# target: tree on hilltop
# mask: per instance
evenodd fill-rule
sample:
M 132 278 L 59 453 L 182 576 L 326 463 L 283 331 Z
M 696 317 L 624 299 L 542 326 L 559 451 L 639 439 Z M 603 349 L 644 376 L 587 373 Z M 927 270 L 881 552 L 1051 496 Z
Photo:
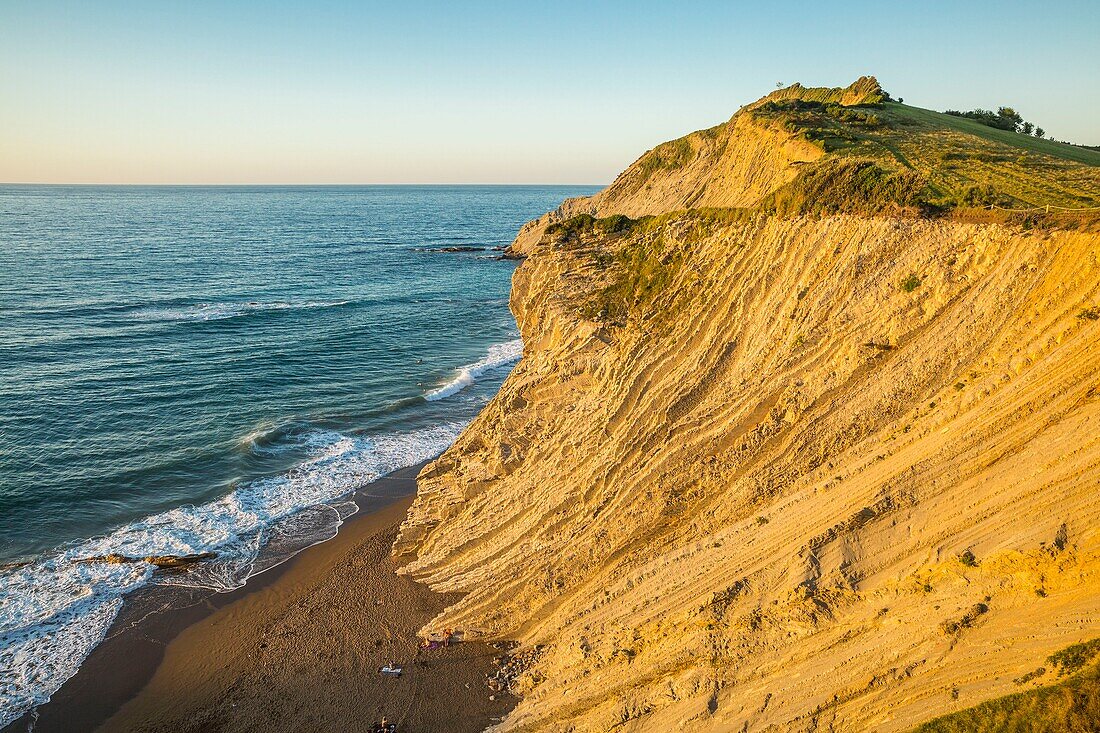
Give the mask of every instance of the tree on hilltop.
M 1013 107 L 1001 106 L 994 112 L 990 110 L 979 108 L 970 111 L 946 110 L 944 114 L 970 119 L 987 126 L 999 129 L 1030 135 L 1035 134 L 1038 138 L 1043 136 L 1033 123 L 1025 121 L 1019 113 Z
M 997 116 L 1003 120 L 1005 125 L 1004 129 L 1008 129 L 1016 131 L 1023 122 L 1022 116 L 1010 107 L 1000 107 L 997 112 Z

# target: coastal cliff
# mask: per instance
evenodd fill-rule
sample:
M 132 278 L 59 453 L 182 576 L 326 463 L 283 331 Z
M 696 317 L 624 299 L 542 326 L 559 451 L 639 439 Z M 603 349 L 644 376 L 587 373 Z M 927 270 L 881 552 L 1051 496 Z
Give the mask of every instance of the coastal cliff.
M 498 394 L 448 451 L 419 474 L 419 491 L 394 547 L 404 572 L 438 590 L 465 594 L 431 624 L 519 642 L 529 663 L 512 687 L 524 698 L 498 728 L 503 731 L 907 730 L 938 715 L 1060 680 L 1050 654 L 1100 635 L 1100 239 L 1091 220 L 1065 222 L 1057 211 L 1100 205 L 1100 161 L 1045 141 L 1013 149 L 1013 141 L 889 101 L 873 78 L 844 89 L 787 88 L 742 109 L 727 123 L 656 147 L 594 198 L 573 200 L 522 229 L 512 251 L 526 258 L 514 275 L 511 305 L 524 340 L 524 356 Z M 1041 213 L 991 216 L 992 206 Z

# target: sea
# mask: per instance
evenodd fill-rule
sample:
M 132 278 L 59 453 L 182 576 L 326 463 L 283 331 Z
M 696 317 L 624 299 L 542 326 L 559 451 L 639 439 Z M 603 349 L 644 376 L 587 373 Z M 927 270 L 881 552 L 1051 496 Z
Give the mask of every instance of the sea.
M 499 256 L 521 225 L 571 196 L 592 194 L 596 186 L 350 186 L 288 187 L 30 186 L 0 185 L 0 728 L 48 700 L 98 644 L 134 590 L 154 584 L 182 584 L 225 592 L 309 545 L 330 537 L 355 506 L 348 495 L 377 477 L 434 457 L 446 449 L 496 391 L 523 351 L 507 302 L 514 263 Z M 183 573 L 163 573 L 147 562 L 106 563 L 106 555 L 134 557 L 216 553 Z

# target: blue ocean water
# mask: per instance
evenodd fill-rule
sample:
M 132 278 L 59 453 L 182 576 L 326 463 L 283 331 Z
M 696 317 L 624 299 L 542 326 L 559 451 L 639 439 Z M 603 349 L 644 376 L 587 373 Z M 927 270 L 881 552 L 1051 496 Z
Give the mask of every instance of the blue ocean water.
M 439 454 L 491 396 L 521 351 L 507 303 L 513 263 L 497 258 L 520 225 L 571 196 L 593 193 L 596 188 L 547 186 L 189 187 L 0 186 L 0 564 L 0 726 L 49 697 L 100 639 L 131 589 L 161 580 L 148 564 L 75 563 L 76 559 L 113 553 L 137 556 L 215 551 L 219 560 L 178 580 L 223 589 L 237 586 L 252 572 L 263 545 L 298 534 L 325 532 L 350 509 L 340 498 L 374 477 Z

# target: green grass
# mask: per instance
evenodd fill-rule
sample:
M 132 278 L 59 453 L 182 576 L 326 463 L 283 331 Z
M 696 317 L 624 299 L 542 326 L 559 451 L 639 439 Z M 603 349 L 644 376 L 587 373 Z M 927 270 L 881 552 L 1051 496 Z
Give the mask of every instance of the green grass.
M 1068 647 L 1050 656 L 1047 661 L 1059 670 L 1059 676 L 1072 675 L 1058 683 L 990 700 L 973 707 L 934 719 L 914 729 L 912 733 L 1094 733 L 1100 730 L 1100 664 L 1086 666 L 1100 654 L 1100 639 Z M 1047 673 L 1046 668 L 1041 667 L 1016 679 L 1016 684 L 1027 684 Z
M 655 302 L 670 286 L 682 262 L 682 253 L 666 248 L 659 232 L 654 236 L 632 238 L 608 258 L 606 250 L 594 250 L 593 263 L 606 270 L 609 282 L 590 294 L 580 306 L 581 315 L 586 318 L 621 326 L 633 317 L 642 318 L 652 314 Z
M 582 317 L 618 326 L 624 325 L 632 318 L 650 318 L 658 311 L 667 316 L 667 310 L 654 307 L 657 299 L 668 290 L 683 261 L 683 252 L 666 245 L 662 229 L 670 216 L 646 217 L 636 220 L 621 215 L 599 218 L 583 214 L 547 227 L 546 237 L 557 247 L 573 251 L 595 271 L 599 285 L 578 298 L 576 305 Z M 683 214 L 686 220 L 695 220 L 699 235 L 710 229 L 714 221 L 725 220 L 736 210 L 702 210 Z
M 1059 207 L 1069 209 L 1100 209 L 1100 152 L 986 126 L 975 121 L 887 101 L 871 105 L 844 106 L 836 101 L 837 95 L 814 94 L 779 98 L 774 93 L 745 111 L 762 125 L 777 127 L 817 146 L 826 154 L 815 166 L 818 171 L 852 160 L 869 161 L 887 173 L 920 176 L 927 186 L 918 203 L 940 210 L 996 206 L 1009 209 Z M 873 200 L 863 213 L 873 213 L 881 207 Z M 851 207 L 842 202 L 833 209 L 847 212 Z M 821 202 L 815 208 L 829 211 L 829 203 Z M 849 192 L 840 190 L 842 200 Z M 900 206 L 913 205 L 899 200 Z
M 899 286 L 903 292 L 910 293 L 919 288 L 922 283 L 922 279 L 915 273 L 910 273 L 907 277 L 903 279 Z
M 982 206 L 994 204 L 1009 208 L 1045 207 L 1084 208 L 1100 207 L 1100 154 L 1086 149 L 985 126 L 977 122 L 891 102 L 882 105 L 883 129 L 862 136 L 859 155 L 866 155 L 868 146 L 878 146 L 882 152 L 873 156 L 884 164 L 901 166 L 925 176 L 943 206 Z
M 835 214 L 842 213 L 870 215 L 907 208 L 928 209 L 935 206 L 935 194 L 929 187 L 927 178 L 919 173 L 906 170 L 888 170 L 871 160 L 857 159 L 827 160 L 808 166 L 789 183 L 775 191 L 759 205 L 762 210 L 782 216 L 804 214 Z
M 911 121 L 933 129 L 950 129 L 961 133 L 978 137 L 993 143 L 1092 166 L 1100 166 L 1100 151 L 990 127 L 969 119 L 944 114 L 934 111 L 892 102 L 884 104 L 885 109 L 897 118 Z
M 1048 657 L 1048 662 L 1057 667 L 1062 675 L 1072 674 L 1078 671 L 1094 658 L 1100 655 L 1100 638 L 1072 645 L 1061 650 Z
M 580 214 L 565 221 L 549 225 L 546 230 L 546 234 L 554 241 L 561 243 L 576 241 L 586 235 L 599 234 L 613 234 L 629 232 L 636 222 L 623 215 L 616 215 L 599 219 L 588 214 Z
M 663 170 L 672 170 L 684 166 L 694 158 L 695 150 L 691 142 L 690 135 L 661 144 L 645 154 L 634 166 L 638 173 L 635 189 L 641 188 L 656 172 Z M 702 131 L 694 134 L 703 135 L 709 131 Z
M 1002 697 L 962 711 L 935 719 L 915 729 L 914 733 L 1093 733 L 1100 731 L 1100 667 L 1094 667 L 1088 672 L 1055 685 Z

